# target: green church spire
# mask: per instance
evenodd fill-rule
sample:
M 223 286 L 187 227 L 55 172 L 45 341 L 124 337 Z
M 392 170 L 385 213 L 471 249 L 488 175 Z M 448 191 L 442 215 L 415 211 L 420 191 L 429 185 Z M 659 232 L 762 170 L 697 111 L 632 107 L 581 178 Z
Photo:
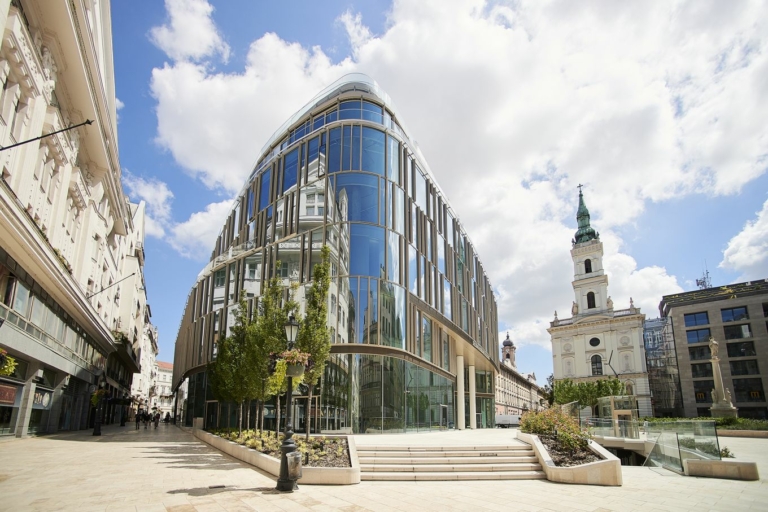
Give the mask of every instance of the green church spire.
M 578 229 L 572 244 L 577 244 L 587 242 L 595 239 L 599 240 L 599 233 L 594 230 L 590 225 L 590 215 L 583 198 L 582 187 L 581 183 L 578 187 L 579 189 L 579 204 L 577 214 Z

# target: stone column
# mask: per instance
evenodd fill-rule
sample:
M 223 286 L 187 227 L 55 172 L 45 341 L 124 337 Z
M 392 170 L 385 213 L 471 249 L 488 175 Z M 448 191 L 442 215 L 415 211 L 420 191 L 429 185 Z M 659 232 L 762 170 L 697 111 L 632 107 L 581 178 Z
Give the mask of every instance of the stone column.
M 730 391 L 725 389 L 719 364 L 719 343 L 711 336 L 709 340 L 709 345 L 711 353 L 711 362 L 713 374 L 713 379 L 715 387 L 712 391 L 712 400 L 713 404 L 710 409 L 711 417 L 738 417 L 738 410 L 732 404 Z
M 19 412 L 16 421 L 15 432 L 16 437 L 26 437 L 28 434 L 29 423 L 31 414 L 33 407 L 33 403 L 36 387 L 35 379 L 38 371 L 41 367 L 38 362 L 32 361 L 29 365 L 25 384 L 22 391 L 22 397 L 20 403 Z
M 476 412 L 476 389 L 475 366 L 470 364 L 468 373 L 469 385 L 469 403 L 470 429 L 477 429 Z
M 456 396 L 457 404 L 457 409 L 456 427 L 460 430 L 465 430 L 465 406 L 464 383 L 464 357 L 459 355 L 456 359 L 457 377 L 457 392 Z

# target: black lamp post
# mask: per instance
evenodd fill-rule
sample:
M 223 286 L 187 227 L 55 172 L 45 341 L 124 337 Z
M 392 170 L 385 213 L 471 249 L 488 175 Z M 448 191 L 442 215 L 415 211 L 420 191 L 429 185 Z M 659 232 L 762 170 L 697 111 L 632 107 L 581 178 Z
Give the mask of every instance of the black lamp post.
M 124 427 L 126 423 L 126 413 L 127 405 L 126 403 L 128 399 L 128 395 L 125 391 L 123 395 L 123 400 L 121 406 L 121 416 L 120 427 Z
M 277 481 L 276 490 L 291 492 L 298 488 L 296 481 L 289 476 L 288 463 L 288 454 L 296 451 L 296 445 L 293 439 L 291 412 L 292 406 L 292 382 L 293 378 L 289 375 L 286 395 L 286 422 L 283 442 L 281 446 L 281 460 L 279 477 Z M 292 350 L 299 326 L 292 314 L 285 326 L 285 330 L 288 343 L 288 350 Z
M 98 386 L 96 392 L 98 395 L 95 414 L 93 436 L 101 436 L 102 409 L 103 399 L 103 394 L 102 392 L 105 385 L 104 373 L 103 372 L 99 375 L 98 382 Z

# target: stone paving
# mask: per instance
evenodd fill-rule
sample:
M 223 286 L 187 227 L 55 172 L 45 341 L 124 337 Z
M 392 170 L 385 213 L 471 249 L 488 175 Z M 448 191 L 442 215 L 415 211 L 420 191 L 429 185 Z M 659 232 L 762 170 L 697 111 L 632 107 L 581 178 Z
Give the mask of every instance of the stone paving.
M 556 484 L 544 481 L 398 482 L 365 482 L 351 486 L 302 486 L 296 493 L 284 494 L 274 492 L 275 478 L 219 453 L 179 428 L 163 424 L 157 429 L 137 430 L 131 425 L 124 427 L 107 426 L 101 438 L 82 432 L 24 439 L 0 440 L 0 511 L 171 511 L 175 512 L 212 511 L 462 511 L 491 510 L 495 511 L 538 510 L 565 511 L 749 511 L 768 511 L 768 439 L 721 438 L 721 443 L 737 454 L 739 459 L 758 462 L 762 481 L 750 482 L 685 477 L 660 469 L 623 467 L 624 487 L 604 487 Z M 494 445 L 501 439 L 513 439 L 512 431 L 443 432 L 444 442 L 459 444 L 483 440 Z M 408 438 L 414 443 L 432 444 L 434 434 L 414 434 Z M 393 436 L 391 442 L 402 442 L 402 436 Z

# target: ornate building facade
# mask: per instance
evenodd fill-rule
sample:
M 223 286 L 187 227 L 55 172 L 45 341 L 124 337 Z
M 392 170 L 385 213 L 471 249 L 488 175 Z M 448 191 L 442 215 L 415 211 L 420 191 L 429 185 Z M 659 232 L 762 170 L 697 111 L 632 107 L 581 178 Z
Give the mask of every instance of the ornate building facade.
M 388 96 L 365 75 L 348 75 L 324 90 L 280 128 L 264 148 L 218 238 L 209 264 L 203 269 L 189 296 L 175 346 L 174 387 L 190 383 L 184 421 L 191 426 L 194 418 L 218 419 L 218 403 L 207 401 L 205 366 L 215 355 L 217 340 L 228 333 L 233 323 L 233 308 L 242 289 L 251 305 L 259 298 L 262 282 L 275 275 L 299 284 L 300 303 L 323 244 L 331 249 L 332 280 L 328 300 L 328 323 L 333 343 L 327 371 L 309 411 L 299 398 L 294 415 L 298 429 L 306 428 L 306 417 L 318 418 L 320 431 L 391 432 L 494 426 L 494 378 L 498 362 L 496 305 L 491 285 L 470 240 L 425 161 L 405 129 Z
M 590 225 L 590 216 L 580 189 L 577 217 L 578 229 L 573 240 L 571 254 L 574 268 L 572 317 L 559 319 L 556 312 L 548 330 L 551 336 L 555 382 L 567 378 L 576 382 L 594 380 L 613 375 L 625 383 L 627 393 L 636 395 L 638 399 L 638 414 L 642 416 L 653 416 L 643 340 L 644 316 L 631 300 L 628 309 L 616 310 L 608 291 L 608 278 L 603 267 L 603 246 L 598 234 Z
M 519 415 L 531 410 L 539 410 L 543 405 L 543 398 L 542 389 L 536 384 L 536 377 L 534 373 L 524 374 L 517 369 L 515 356 L 516 348 L 508 333 L 502 345 L 502 352 L 500 370 L 496 378 L 496 414 L 513 415 Z
M 126 413 L 133 373 L 140 371 L 137 351 L 145 323 L 146 298 L 143 281 L 143 205 L 130 205 L 123 193 L 120 177 L 111 37 L 110 5 L 109 1 L 1 0 L 0 19 L 4 28 L 0 57 L 0 167 L 0 346 L 19 362 L 13 375 L 0 378 L 0 434 L 17 435 L 87 428 L 96 415 L 89 399 L 96 385 L 102 385 L 110 398 L 102 409 L 105 422 L 117 421 Z M 88 121 L 92 124 L 51 134 Z

